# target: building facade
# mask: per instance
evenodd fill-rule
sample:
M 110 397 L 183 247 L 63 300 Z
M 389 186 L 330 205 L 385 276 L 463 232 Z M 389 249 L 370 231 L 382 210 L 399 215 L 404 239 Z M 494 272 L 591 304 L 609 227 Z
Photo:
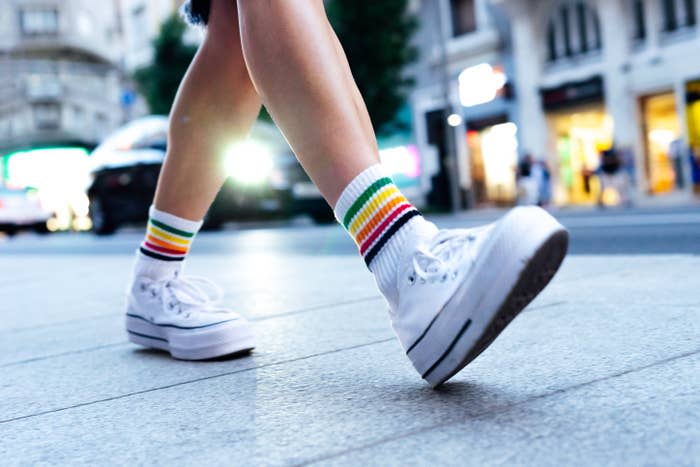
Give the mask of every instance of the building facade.
M 601 152 L 614 147 L 621 156 L 623 167 L 633 181 L 639 195 L 661 195 L 674 193 L 687 197 L 699 182 L 697 175 L 700 152 L 700 61 L 694 59 L 700 51 L 700 34 L 697 15 L 700 11 L 699 0 L 491 0 L 510 17 L 516 71 L 515 94 L 518 100 L 521 125 L 519 135 L 521 153 L 528 152 L 547 163 L 551 169 L 555 201 L 559 204 L 588 204 L 598 201 L 601 188 L 594 174 L 599 165 Z
M 0 149 L 4 152 L 19 149 L 51 145 L 69 145 L 92 146 L 123 121 L 120 104 L 122 75 L 118 64 L 121 53 L 121 34 L 116 1 L 94 2 L 86 0 L 9 0 L 0 13 L 0 81 L 4 84 L 0 89 Z
M 122 62 L 125 69 L 131 72 L 140 67 L 150 64 L 153 58 L 153 41 L 159 33 L 161 25 L 173 14 L 177 12 L 184 0 L 118 0 L 118 6 L 123 36 L 123 53 Z M 195 28 L 188 28 L 185 39 L 189 42 L 198 43 L 201 39 L 202 31 Z
M 507 17 L 485 0 L 427 0 L 421 2 L 417 12 L 421 23 L 416 38 L 422 60 L 412 71 L 416 77 L 416 86 L 410 98 L 413 110 L 415 138 L 423 156 L 425 189 L 428 193 L 427 200 L 431 206 L 447 208 L 456 203 L 458 207 L 514 203 L 516 195 L 515 169 L 518 156 L 518 118 L 517 103 L 512 92 L 515 73 Z M 451 193 L 450 185 L 458 185 Z

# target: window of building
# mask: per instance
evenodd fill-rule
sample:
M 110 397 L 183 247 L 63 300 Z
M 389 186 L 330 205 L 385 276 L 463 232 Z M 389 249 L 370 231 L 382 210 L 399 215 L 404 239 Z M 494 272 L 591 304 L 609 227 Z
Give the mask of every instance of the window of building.
M 54 9 L 29 9 L 20 11 L 20 25 L 22 33 L 26 35 L 53 35 L 58 33 L 59 26 L 58 21 L 58 11 Z
M 33 107 L 34 122 L 37 129 L 42 130 L 52 130 L 60 128 L 61 118 L 61 109 L 58 104 L 50 103 L 43 103 L 41 104 L 35 104 Z
M 696 25 L 697 19 L 696 5 L 694 0 L 660 0 L 663 17 L 663 28 L 664 32 L 673 32 L 679 29 L 687 27 L 692 27 Z
M 453 36 L 456 37 L 476 31 L 477 28 L 476 19 L 475 0 L 450 0 L 452 23 L 452 28 Z
M 564 58 L 569 58 L 602 49 L 602 40 L 599 20 L 596 11 L 582 0 L 565 2 L 555 9 L 548 24 L 547 33 L 548 59 L 551 62 Z
M 133 8 L 131 12 L 131 29 L 133 36 L 133 45 L 135 48 L 139 48 L 148 46 L 150 42 L 148 17 L 145 4 L 140 4 Z
M 642 41 L 646 39 L 647 34 L 646 27 L 646 17 L 644 5 L 644 0 L 633 0 L 632 5 L 632 10 L 634 23 L 633 26 L 633 39 L 638 41 Z

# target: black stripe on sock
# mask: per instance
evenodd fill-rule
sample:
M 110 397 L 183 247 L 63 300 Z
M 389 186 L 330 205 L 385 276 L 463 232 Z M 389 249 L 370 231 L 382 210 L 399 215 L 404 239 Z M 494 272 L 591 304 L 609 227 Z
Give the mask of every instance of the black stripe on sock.
M 154 259 L 165 261 L 183 261 L 184 257 L 175 258 L 159 254 L 146 249 L 144 247 L 140 247 L 140 252 L 145 255 Z
M 366 264 L 368 269 L 372 261 L 391 237 L 412 218 L 421 215 L 419 211 L 413 208 L 411 210 L 407 211 L 388 229 L 384 232 L 379 240 L 369 251 L 364 258 Z

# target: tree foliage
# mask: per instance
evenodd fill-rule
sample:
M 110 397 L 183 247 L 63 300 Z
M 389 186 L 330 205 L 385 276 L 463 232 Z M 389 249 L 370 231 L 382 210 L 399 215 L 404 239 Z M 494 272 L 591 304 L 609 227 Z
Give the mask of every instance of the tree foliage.
M 178 14 L 173 14 L 162 25 L 159 35 L 154 41 L 154 56 L 151 64 L 137 70 L 134 74 L 134 78 L 152 113 L 165 115 L 169 113 L 180 82 L 197 50 L 196 46 L 186 44 L 183 39 L 187 25 L 183 21 Z
M 330 0 L 327 4 L 329 17 L 344 48 L 359 89 L 366 102 L 374 127 L 380 133 L 388 133 L 396 129 L 400 125 L 396 117 L 401 108 L 405 103 L 407 93 L 414 81 L 405 75 L 404 68 L 417 58 L 417 49 L 410 43 L 417 26 L 416 18 L 407 14 L 408 0 L 376 0 L 368 1 L 346 0 Z

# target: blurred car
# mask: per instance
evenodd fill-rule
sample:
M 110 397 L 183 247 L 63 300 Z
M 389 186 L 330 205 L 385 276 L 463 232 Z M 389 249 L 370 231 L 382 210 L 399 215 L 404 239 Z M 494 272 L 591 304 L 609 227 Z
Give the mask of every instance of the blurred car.
M 254 217 L 288 216 L 300 213 L 308 214 L 319 223 L 333 221 L 333 213 L 303 170 L 279 131 L 274 125 L 259 122 L 253 129 L 249 138 L 230 147 L 225 155 L 223 169 L 229 175 L 205 218 L 205 228 L 217 228 L 226 221 Z M 112 234 L 120 225 L 147 220 L 149 206 L 153 199 L 158 177 L 166 152 L 168 120 L 162 116 L 149 116 L 134 121 L 118 130 L 94 150 L 91 156 L 91 183 L 87 191 L 94 233 L 100 234 Z
M 36 192 L 32 190 L 24 189 L 13 189 L 5 187 L 0 187 L 0 231 L 12 235 L 21 230 L 33 230 L 39 233 L 48 233 L 47 222 L 53 214 L 43 208 Z

